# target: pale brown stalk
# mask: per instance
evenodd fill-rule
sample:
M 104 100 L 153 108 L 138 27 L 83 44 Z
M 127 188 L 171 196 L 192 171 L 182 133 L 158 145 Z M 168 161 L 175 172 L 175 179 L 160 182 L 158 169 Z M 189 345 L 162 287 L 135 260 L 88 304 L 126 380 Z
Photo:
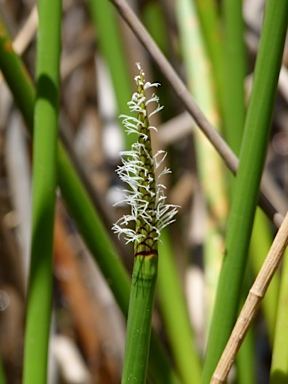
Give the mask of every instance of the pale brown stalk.
M 237 353 L 244 339 L 250 325 L 264 297 L 270 282 L 279 265 L 288 242 L 288 214 L 287 212 L 285 218 L 279 229 L 268 254 L 258 275 L 253 285 L 250 290 L 247 298 L 228 341 L 217 366 L 211 379 L 210 384 L 220 384 L 225 382 L 234 361 Z

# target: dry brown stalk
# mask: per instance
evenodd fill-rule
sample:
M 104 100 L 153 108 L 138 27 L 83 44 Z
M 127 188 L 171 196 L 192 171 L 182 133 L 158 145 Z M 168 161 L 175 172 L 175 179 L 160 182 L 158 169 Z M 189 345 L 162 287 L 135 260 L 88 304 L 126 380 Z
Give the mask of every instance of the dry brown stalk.
M 288 242 L 288 214 L 287 212 L 285 218 L 279 229 L 268 254 L 259 273 L 256 278 L 254 283 L 250 290 L 247 298 L 224 350 L 210 382 L 210 384 L 220 384 L 225 382 L 234 361 L 237 353 L 242 343 L 256 313 L 264 297 L 270 282 L 279 265 Z

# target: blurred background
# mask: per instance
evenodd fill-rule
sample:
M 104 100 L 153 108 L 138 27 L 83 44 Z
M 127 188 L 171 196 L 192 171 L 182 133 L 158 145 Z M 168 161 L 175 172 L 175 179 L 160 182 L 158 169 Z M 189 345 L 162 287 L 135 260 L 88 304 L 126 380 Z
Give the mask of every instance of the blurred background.
M 171 226 L 170 235 L 176 264 L 200 355 L 204 353 L 211 311 L 224 248 L 225 230 L 233 180 L 221 159 L 199 130 L 153 61 L 108 1 L 99 0 L 99 10 L 90 2 L 82 0 L 64 0 L 62 26 L 61 97 L 59 124 L 59 134 L 122 260 L 130 273 L 133 260 L 132 248 L 114 236 L 111 230 L 112 224 L 126 211 L 126 207 L 118 203 L 122 199 L 121 184 L 115 171 L 119 163 L 119 152 L 130 146 L 133 138 L 124 134 L 118 115 L 127 112 L 127 103 L 136 88 L 133 79 L 137 72 L 134 62 L 140 62 L 148 81 L 162 83 L 156 91 L 164 108 L 151 123 L 159 129 L 152 137 L 154 150 L 162 149 L 168 152 L 166 165 L 173 171 L 165 181 L 168 202 L 181 206 L 176 223 Z M 104 279 L 86 247 L 57 190 L 57 203 L 54 238 L 54 291 L 49 364 L 49 383 L 120 383 L 125 339 L 125 321 Z M 225 73 L 225 53 L 215 56 L 212 51 L 225 48 L 222 1 L 207 1 L 216 16 L 215 30 L 220 35 L 209 45 L 205 36 L 205 16 L 201 9 L 201 1 L 190 1 L 189 20 L 185 20 L 185 10 L 177 0 L 128 0 L 132 7 L 190 91 L 207 117 L 226 139 L 237 155 L 240 149 L 240 142 L 234 139 L 244 127 L 245 109 L 250 95 L 265 3 L 263 0 L 243 0 L 243 46 L 238 46 L 243 58 L 242 112 L 234 118 L 238 121 L 239 131 L 229 132 L 226 104 L 229 99 L 229 86 L 221 90 L 221 73 Z M 21 383 L 23 359 L 25 304 L 28 280 L 31 224 L 31 165 L 32 143 L 21 116 L 0 73 L 0 351 L 8 384 Z M 275 200 L 283 213 L 287 210 L 288 172 L 288 91 L 288 50 L 286 46 L 281 73 L 266 163 L 266 170 L 271 199 Z M 22 58 L 32 79 L 35 80 L 35 58 L 37 27 L 38 22 L 35 0 L 0 0 L 0 16 L 12 39 L 14 49 Z M 261 314 L 256 318 L 255 339 L 257 383 L 265 384 L 269 370 L 271 345 L 266 322 Z M 167 349 L 171 353 L 161 311 L 157 304 L 153 322 Z M 263 218 L 268 239 L 261 231 L 260 240 L 270 242 L 276 229 Z M 252 267 L 248 278 L 250 282 L 258 267 Z

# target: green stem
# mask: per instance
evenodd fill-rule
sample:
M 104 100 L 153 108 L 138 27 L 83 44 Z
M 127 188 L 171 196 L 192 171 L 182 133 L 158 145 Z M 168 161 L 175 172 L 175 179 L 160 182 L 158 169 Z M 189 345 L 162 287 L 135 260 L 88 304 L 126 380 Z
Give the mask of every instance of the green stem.
M 240 155 L 240 162 L 237 175 L 231 211 L 227 228 L 226 249 L 219 281 L 214 312 L 211 324 L 204 367 L 203 384 L 209 383 L 210 379 L 220 357 L 233 327 L 239 306 L 239 298 L 241 291 L 249 244 L 257 202 L 261 177 L 264 164 L 270 130 L 273 108 L 287 27 L 288 7 L 288 0 L 280 0 L 276 5 L 274 1 L 267 0 L 263 28 L 256 64 L 253 89 L 245 123 L 244 137 Z
M 155 288 L 157 276 L 158 262 L 158 255 L 152 254 L 153 255 L 139 256 L 135 256 L 130 295 L 129 310 L 127 326 L 127 330 L 125 356 L 122 378 L 122 384 L 129 383 L 142 384 L 146 384 L 147 366 L 149 353 L 151 326 L 152 317 L 154 302 Z
M 224 117 L 225 133 L 229 146 L 237 156 L 239 155 L 244 127 L 245 115 L 245 105 L 244 84 L 246 68 L 246 62 L 244 40 L 244 23 L 242 15 L 242 0 L 237 0 L 233 1 L 225 0 L 222 5 L 223 9 L 224 23 L 224 53 L 225 57 L 224 66 L 225 70 L 224 85 Z
M 24 359 L 24 383 L 34 384 L 47 383 L 47 365 L 52 295 L 52 276 L 53 234 L 55 199 L 55 194 L 57 183 L 56 165 L 57 157 L 58 107 L 59 102 L 61 35 L 61 22 L 62 4 L 60 0 L 52 2 L 48 0 L 40 0 L 38 5 L 39 17 L 39 30 L 37 42 L 37 61 L 36 66 L 37 94 L 35 102 L 34 115 L 33 177 L 32 200 L 32 231 L 31 260 L 27 306 Z M 34 363 L 37 356 L 37 364 Z

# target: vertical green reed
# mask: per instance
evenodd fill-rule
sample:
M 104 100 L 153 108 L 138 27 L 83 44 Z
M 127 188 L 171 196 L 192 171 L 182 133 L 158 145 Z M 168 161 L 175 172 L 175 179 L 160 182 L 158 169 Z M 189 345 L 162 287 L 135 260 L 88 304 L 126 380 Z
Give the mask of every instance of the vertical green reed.
M 56 166 L 57 162 L 57 148 L 58 114 L 60 75 L 61 25 L 62 1 L 40 0 L 38 4 L 39 20 L 39 28 L 37 40 L 36 85 L 36 96 L 34 110 L 34 131 L 33 164 L 32 209 L 32 224 L 31 261 L 27 302 L 24 360 L 24 383 L 39 384 L 47 382 L 47 365 L 52 295 L 52 266 L 55 193 L 57 182 Z
M 244 42 L 244 21 L 242 15 L 242 10 L 243 2 L 239 0 L 232 1 L 228 0 L 224 0 L 222 5 L 223 11 L 223 40 L 224 60 L 223 67 L 225 75 L 224 78 L 224 116 L 225 136 L 229 145 L 236 155 L 239 155 L 244 127 L 245 115 L 245 106 L 244 83 L 246 72 L 246 56 Z
M 207 347 L 203 377 L 203 383 L 209 383 L 210 379 L 230 334 L 238 311 L 239 300 L 246 263 L 249 244 L 257 202 L 261 177 L 264 164 L 269 134 L 277 83 L 281 62 L 287 26 L 288 6 L 287 0 L 282 0 L 276 3 L 274 1 L 268 0 L 266 6 L 260 43 L 254 74 L 254 83 L 245 123 L 244 136 L 240 154 L 240 162 L 237 175 L 232 205 L 227 229 L 226 248 L 217 293 L 216 300 Z

